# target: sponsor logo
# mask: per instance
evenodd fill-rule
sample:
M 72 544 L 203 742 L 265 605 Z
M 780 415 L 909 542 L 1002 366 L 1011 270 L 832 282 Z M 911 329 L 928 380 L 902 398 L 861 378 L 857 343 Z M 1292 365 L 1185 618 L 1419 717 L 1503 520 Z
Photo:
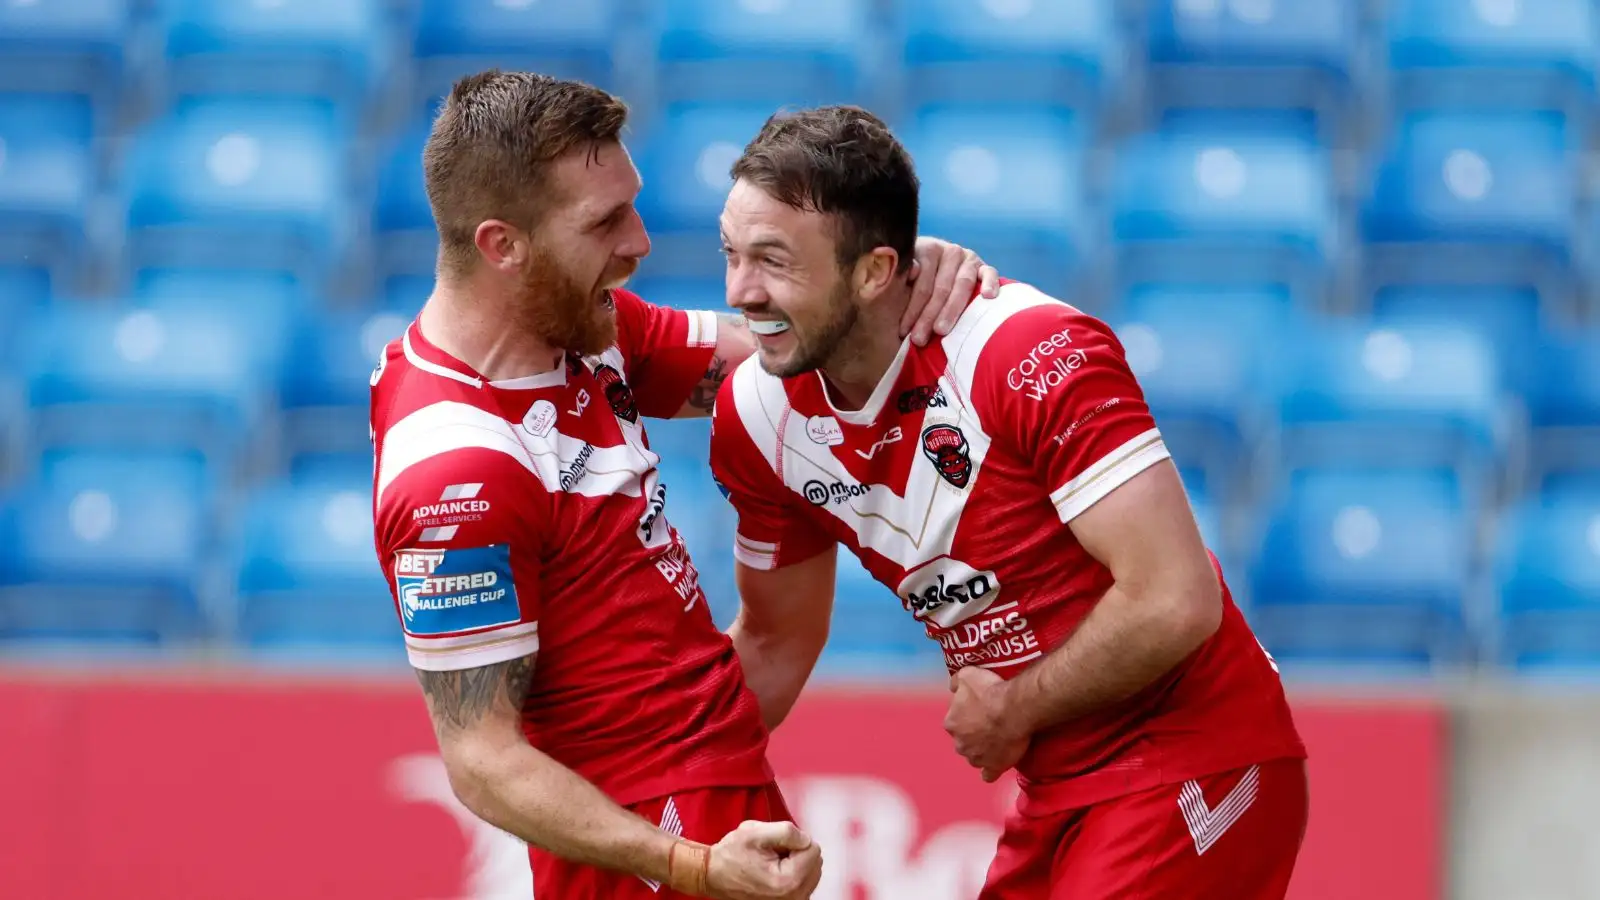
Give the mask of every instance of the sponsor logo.
M 901 427 L 895 426 L 888 431 L 884 436 L 877 441 L 867 450 L 856 449 L 857 455 L 868 460 L 873 459 L 879 449 L 902 440 L 903 434 Z
M 1071 348 L 1072 341 L 1069 329 L 1064 329 L 1041 341 L 1007 373 L 1007 385 L 1011 390 L 1022 393 L 1034 401 L 1041 401 L 1087 361 L 1086 351 Z
M 572 463 L 562 470 L 559 475 L 559 484 L 562 491 L 570 491 L 575 484 L 587 474 L 587 463 L 594 451 L 593 445 L 586 442 L 575 457 Z
M 703 596 L 698 572 L 681 540 L 676 538 L 655 560 L 655 567 L 680 598 L 686 601 L 683 610 L 687 611 Z
M 586 389 L 579 389 L 575 397 L 575 408 L 567 412 L 576 417 L 581 417 L 586 410 L 590 402 L 590 396 Z
M 844 436 L 837 419 L 831 416 L 811 416 L 806 423 L 806 432 L 809 438 L 816 444 L 828 446 L 838 446 L 844 444 Z
M 658 541 L 656 525 L 661 522 L 666 500 L 666 488 L 665 484 L 657 482 L 654 491 L 650 493 L 644 513 L 639 520 L 638 531 L 641 540 L 647 547 L 655 545 Z
M 555 405 L 550 400 L 537 400 L 529 409 L 522 422 L 522 428 L 533 436 L 542 438 L 548 435 L 553 427 L 558 415 Z
M 1100 414 L 1119 405 L 1121 398 L 1114 398 L 1101 404 L 1071 424 L 1061 433 L 1053 437 L 1054 442 L 1059 446 L 1064 446 L 1072 437 L 1079 428 Z
M 412 512 L 413 524 L 423 526 L 420 540 L 424 542 L 448 541 L 454 538 L 461 523 L 481 521 L 491 508 L 489 501 L 477 499 L 483 486 L 481 482 L 446 486 L 441 493 L 439 502 L 414 508 Z
M 809 480 L 804 484 L 802 492 L 807 501 L 819 507 L 831 504 L 843 503 L 853 498 L 865 496 L 873 486 L 856 483 L 852 484 L 837 481 L 828 483 L 817 480 Z
M 948 627 L 966 617 L 989 607 L 997 597 L 1001 586 L 998 577 L 993 571 L 978 571 L 956 560 L 942 559 L 938 564 L 921 568 L 903 580 L 897 591 L 901 596 L 904 607 L 919 619 L 931 619 L 942 627 Z
M 932 408 L 945 408 L 949 404 L 939 385 L 923 385 L 910 388 L 900 394 L 897 401 L 898 410 L 903 414 L 908 414 Z
M 935 424 L 924 429 L 921 436 L 924 453 L 947 482 L 957 488 L 965 488 L 969 481 L 972 469 L 967 439 L 961 430 L 955 426 L 946 424 Z
M 602 388 L 605 396 L 613 412 L 618 418 L 634 424 L 638 423 L 638 412 L 634 395 L 620 373 L 614 368 L 605 364 L 599 364 L 594 371 L 594 376 Z
M 520 611 L 512 578 L 509 545 L 500 544 L 474 548 L 406 549 L 396 551 L 394 571 L 396 592 L 405 629 L 410 634 L 422 636 L 443 635 L 516 623 L 520 620 Z
M 380 380 L 386 368 L 387 360 L 387 348 L 379 356 L 375 367 L 370 376 L 369 382 L 372 387 L 376 387 Z

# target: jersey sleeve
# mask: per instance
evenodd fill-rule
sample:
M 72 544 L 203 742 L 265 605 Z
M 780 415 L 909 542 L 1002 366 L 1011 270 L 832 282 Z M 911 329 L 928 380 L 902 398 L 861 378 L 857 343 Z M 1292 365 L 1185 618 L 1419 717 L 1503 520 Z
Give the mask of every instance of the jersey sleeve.
M 653 418 L 671 418 L 681 410 L 698 384 L 705 378 L 715 352 L 718 332 L 718 317 L 711 311 L 685 311 L 650 304 L 628 291 L 616 289 L 613 293 L 618 329 L 618 342 L 626 364 L 625 378 L 633 391 L 640 414 Z
M 419 670 L 448 671 L 491 665 L 535 653 L 539 648 L 538 618 L 540 610 L 541 544 L 529 505 L 539 500 L 528 487 L 528 474 L 509 456 L 488 449 L 461 449 L 428 458 L 405 469 L 387 485 L 380 484 L 375 519 L 377 547 L 402 626 L 410 663 Z
M 757 570 L 773 570 L 800 563 L 832 547 L 836 541 L 790 502 L 792 492 L 783 484 L 741 421 L 734 396 L 736 378 L 728 378 L 719 390 L 712 416 L 711 463 L 714 478 L 738 515 L 733 551 L 737 562 Z
M 1024 459 L 1032 460 L 1037 475 L 1044 483 L 1062 521 L 1068 523 L 1107 495 L 1169 454 L 1118 339 L 1106 324 L 1058 302 L 1026 308 L 1010 316 L 992 335 L 979 356 L 973 378 L 973 399 L 987 432 L 1011 445 Z

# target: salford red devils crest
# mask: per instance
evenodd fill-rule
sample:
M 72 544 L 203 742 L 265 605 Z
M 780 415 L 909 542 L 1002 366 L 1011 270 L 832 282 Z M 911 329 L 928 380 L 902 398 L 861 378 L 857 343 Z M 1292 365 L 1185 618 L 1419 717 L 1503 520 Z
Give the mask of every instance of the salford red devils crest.
M 967 439 L 957 427 L 945 423 L 928 426 L 922 433 L 922 444 L 924 452 L 944 479 L 957 488 L 963 488 L 967 486 L 971 473 L 971 463 Z
M 594 370 L 595 377 L 602 387 L 606 398 L 616 416 L 631 423 L 638 423 L 638 412 L 631 390 L 622 377 L 614 368 L 601 363 Z

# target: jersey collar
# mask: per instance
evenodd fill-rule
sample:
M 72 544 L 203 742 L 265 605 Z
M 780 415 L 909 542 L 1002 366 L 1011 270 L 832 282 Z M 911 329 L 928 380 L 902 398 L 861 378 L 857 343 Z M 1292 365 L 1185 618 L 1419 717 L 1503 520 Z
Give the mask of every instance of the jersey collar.
M 835 417 L 849 424 L 861 426 L 869 425 L 877 420 L 903 369 L 911 346 L 910 337 L 903 340 L 896 355 L 862 408 L 858 410 L 840 410 L 832 403 L 830 390 L 820 369 L 813 372 L 825 402 Z
M 487 384 L 493 387 L 508 390 L 522 390 L 564 386 L 567 378 L 565 360 L 553 370 L 528 376 L 490 382 L 464 362 L 452 356 L 429 342 L 420 330 L 420 320 L 414 320 L 402 337 L 403 350 L 407 360 L 413 367 L 429 374 L 453 380 L 478 388 Z

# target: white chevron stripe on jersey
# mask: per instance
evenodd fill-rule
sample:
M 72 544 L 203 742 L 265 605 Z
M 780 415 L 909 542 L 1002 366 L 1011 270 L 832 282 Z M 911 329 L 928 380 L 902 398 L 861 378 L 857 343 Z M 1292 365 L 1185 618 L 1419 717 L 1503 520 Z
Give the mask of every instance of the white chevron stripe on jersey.
M 384 436 L 377 490 L 380 505 L 384 491 L 407 469 L 441 454 L 460 449 L 485 449 L 507 454 L 540 480 L 547 490 L 596 497 L 619 495 L 641 497 L 641 476 L 660 461 L 654 453 L 631 443 L 610 447 L 597 447 L 554 430 L 542 437 L 525 432 L 495 414 L 467 404 L 447 400 L 419 409 L 395 424 Z
M 669 796 L 665 802 L 659 827 L 663 832 L 681 838 L 684 830 L 673 798 Z M 650 879 L 640 876 L 653 892 L 659 892 L 660 883 Z
M 955 393 L 967 407 L 971 408 L 971 387 L 982 352 L 997 331 L 1011 316 L 1030 308 L 1047 304 L 1058 304 L 1072 309 L 1068 304 L 1043 293 L 1028 284 L 1010 283 L 1001 287 L 995 299 L 975 299 L 968 312 L 960 317 L 950 333 L 941 340 L 947 359 L 947 373 L 954 383 Z
M 962 403 L 956 401 L 946 408 L 929 410 L 922 427 L 940 423 L 959 426 L 967 441 L 972 470 L 966 490 L 949 485 L 928 461 L 919 457 L 911 463 L 903 496 L 885 485 L 873 485 L 862 495 L 822 507 L 857 533 L 860 543 L 909 570 L 949 552 L 970 487 L 979 478 L 989 442 Z M 804 496 L 806 482 L 819 481 L 853 484 L 857 482 L 826 445 L 817 444 L 805 435 L 804 418 L 791 412 L 783 382 L 765 372 L 753 358 L 740 366 L 734 376 L 735 409 L 749 436 L 787 487 Z M 948 379 L 940 378 L 940 386 L 946 386 Z
M 1238 821 L 1255 800 L 1259 790 L 1259 766 L 1251 766 L 1215 808 L 1208 808 L 1199 784 L 1192 780 L 1184 783 L 1180 791 L 1179 807 L 1196 847 L 1197 855 L 1202 855 L 1216 843 L 1229 828 Z

